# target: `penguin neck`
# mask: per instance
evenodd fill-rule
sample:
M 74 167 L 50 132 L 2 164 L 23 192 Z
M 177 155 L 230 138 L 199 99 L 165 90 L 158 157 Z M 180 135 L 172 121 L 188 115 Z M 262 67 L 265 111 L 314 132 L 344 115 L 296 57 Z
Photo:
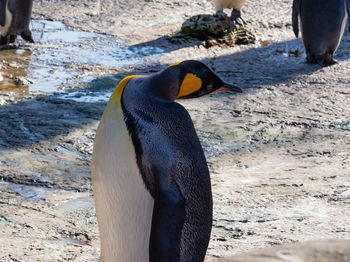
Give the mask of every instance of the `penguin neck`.
M 151 78 L 152 84 L 147 85 L 147 89 L 152 95 L 165 100 L 173 101 L 176 99 L 180 89 L 181 84 L 185 76 L 185 75 L 181 70 L 172 68 L 170 67 L 161 72 L 154 74 Z

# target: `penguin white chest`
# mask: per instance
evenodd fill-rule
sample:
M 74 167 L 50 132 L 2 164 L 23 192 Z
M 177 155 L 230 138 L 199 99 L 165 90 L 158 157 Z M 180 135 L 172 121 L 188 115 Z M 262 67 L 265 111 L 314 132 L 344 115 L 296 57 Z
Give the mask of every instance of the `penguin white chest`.
M 149 261 L 149 245 L 151 229 L 154 200 L 145 186 L 136 161 L 135 150 L 124 120 L 120 102 L 114 102 L 112 97 L 106 108 L 97 131 L 95 139 L 92 166 L 92 175 L 94 196 L 101 240 L 101 259 L 105 262 L 124 262 L 128 261 L 137 262 L 142 262 Z
M 349 14 L 346 12 L 345 11 L 345 15 L 342 22 L 340 34 L 338 41 L 337 48 L 338 48 L 340 43 L 345 30 L 348 19 L 348 17 L 350 14 Z M 346 9 L 346 4 L 344 1 L 344 7 L 346 11 Z M 350 27 L 350 24 L 349 25 Z
M 231 8 L 239 10 L 241 9 L 245 2 L 245 0 L 213 0 L 214 4 L 214 5 L 216 8 L 217 9 L 227 8 Z
M 6 7 L 6 19 L 5 26 L 0 26 L 0 33 L 2 36 L 6 36 L 9 28 L 11 24 L 12 18 L 12 14 L 8 9 L 8 7 Z

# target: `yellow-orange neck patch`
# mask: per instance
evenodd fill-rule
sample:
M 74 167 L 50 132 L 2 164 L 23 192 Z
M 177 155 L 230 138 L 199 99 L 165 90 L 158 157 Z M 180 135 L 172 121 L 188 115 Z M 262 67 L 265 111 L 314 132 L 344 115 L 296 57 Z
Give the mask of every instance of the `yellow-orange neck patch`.
M 176 66 L 182 63 L 183 62 L 179 62 L 168 66 L 168 68 L 171 67 Z
M 124 89 L 127 84 L 131 79 L 140 76 L 138 75 L 130 75 L 121 80 L 116 88 L 113 92 L 111 98 L 112 99 L 116 99 L 120 100 L 122 94 Z
M 180 87 L 179 94 L 178 92 L 177 98 L 183 97 L 191 94 L 197 91 L 201 88 L 202 84 L 202 82 L 200 78 L 199 78 L 195 75 L 191 73 L 187 73 Z

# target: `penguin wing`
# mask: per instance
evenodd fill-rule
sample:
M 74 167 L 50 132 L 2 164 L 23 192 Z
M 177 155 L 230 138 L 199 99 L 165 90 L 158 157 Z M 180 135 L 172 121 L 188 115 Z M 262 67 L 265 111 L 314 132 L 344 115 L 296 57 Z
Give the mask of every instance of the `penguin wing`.
M 152 221 L 150 257 L 152 262 L 159 261 L 203 261 L 209 240 L 212 220 L 212 207 L 211 190 L 209 173 L 204 153 L 189 114 L 180 104 L 173 102 L 162 105 L 158 102 L 157 112 L 144 117 L 153 123 L 153 129 L 143 128 L 144 133 L 155 134 L 152 142 L 142 148 L 149 161 L 145 161 L 144 170 L 147 164 L 151 164 L 155 183 L 155 203 Z M 147 137 L 141 138 L 144 142 Z
M 299 15 L 301 4 L 301 0 L 293 0 L 292 17 L 293 30 L 296 37 L 298 37 L 299 31 Z
M 151 233 L 150 242 L 150 262 L 161 262 L 165 261 L 170 262 L 179 262 L 181 253 L 181 235 L 185 219 L 185 201 L 176 183 L 171 183 L 167 190 L 161 190 L 156 193 L 153 212 Z
M 4 27 L 6 23 L 6 14 L 7 0 L 0 0 L 0 26 Z
M 350 0 L 346 0 L 346 5 L 348 17 L 348 27 L 350 33 Z

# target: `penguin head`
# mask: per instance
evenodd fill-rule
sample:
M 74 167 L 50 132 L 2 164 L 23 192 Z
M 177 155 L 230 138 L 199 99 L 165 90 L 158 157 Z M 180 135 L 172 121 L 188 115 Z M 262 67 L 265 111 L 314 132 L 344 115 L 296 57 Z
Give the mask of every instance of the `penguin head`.
M 179 78 L 179 85 L 178 92 L 176 98 L 182 99 L 199 97 L 208 94 L 212 93 L 227 92 L 237 92 L 242 93 L 242 90 L 238 87 L 234 85 L 226 83 L 222 80 L 208 67 L 203 63 L 198 61 L 192 60 L 188 60 L 169 66 L 167 71 L 176 72 Z

